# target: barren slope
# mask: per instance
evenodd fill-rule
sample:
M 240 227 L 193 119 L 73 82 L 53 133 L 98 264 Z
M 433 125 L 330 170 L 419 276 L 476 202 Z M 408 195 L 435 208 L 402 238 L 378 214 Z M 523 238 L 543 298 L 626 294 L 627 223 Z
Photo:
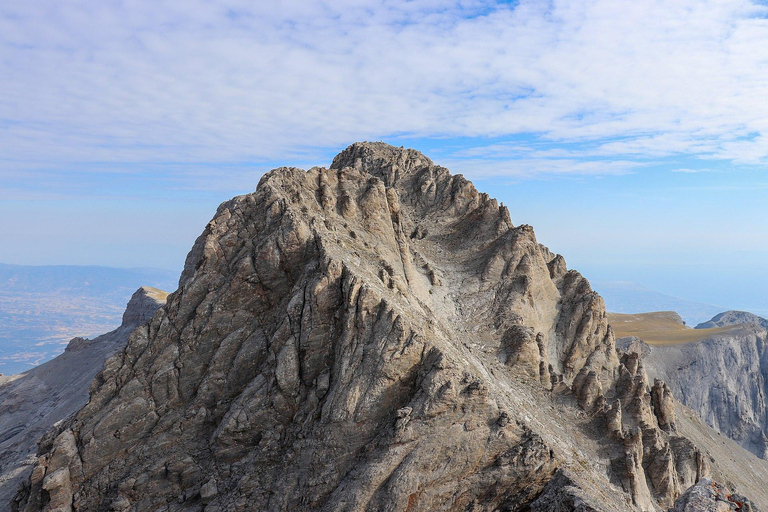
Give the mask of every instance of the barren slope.
M 685 325 L 677 313 L 670 311 L 654 312 L 631 314 L 608 313 L 608 319 L 618 338 L 634 336 L 640 338 L 647 343 L 653 345 L 666 345 L 697 342 L 717 336 L 737 332 L 741 329 L 741 325 L 726 325 L 691 328 Z

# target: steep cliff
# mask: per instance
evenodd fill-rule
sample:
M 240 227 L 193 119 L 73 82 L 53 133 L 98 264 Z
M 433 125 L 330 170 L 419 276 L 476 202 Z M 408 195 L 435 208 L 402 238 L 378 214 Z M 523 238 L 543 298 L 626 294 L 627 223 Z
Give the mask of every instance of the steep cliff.
M 145 286 L 134 293 L 126 308 L 121 326 L 116 330 L 93 339 L 75 338 L 68 345 L 64 353 L 40 366 L 21 374 L 0 378 L 0 505 L 0 510 L 7 510 L 7 506 L 20 484 L 28 479 L 35 461 L 38 439 L 59 421 L 63 420 L 83 407 L 87 401 L 90 382 L 103 367 L 106 359 L 124 347 L 131 331 L 148 320 L 165 301 L 165 292 Z
M 189 253 L 178 289 L 149 323 L 133 332 L 125 349 L 110 359 L 94 384 L 88 405 L 44 439 L 28 491 L 17 496 L 20 509 L 28 511 L 111 510 L 115 511 L 372 510 L 566 510 L 651 511 L 664 509 L 704 475 L 731 479 L 742 492 L 768 504 L 760 479 L 768 479 L 768 470 L 758 462 L 753 475 L 742 475 L 738 464 L 719 464 L 707 452 L 706 428 L 687 417 L 676 420 L 673 396 L 663 383 L 650 384 L 637 354 L 617 352 L 601 299 L 578 272 L 567 270 L 564 259 L 538 244 L 530 226 L 513 226 L 507 209 L 417 152 L 377 143 L 354 144 L 335 158 L 330 168 L 279 168 L 265 175 L 254 193 L 223 203 Z M 686 428 L 700 438 L 698 445 L 677 431 Z
M 693 410 L 711 426 L 763 459 L 768 457 L 768 409 L 765 404 L 768 393 L 768 322 L 764 319 L 744 312 L 727 312 L 715 316 L 711 321 L 698 325 L 696 331 L 717 327 L 731 327 L 731 329 L 695 343 L 647 346 L 642 349 L 646 352 L 646 368 L 651 376 L 666 381 L 675 396 Z

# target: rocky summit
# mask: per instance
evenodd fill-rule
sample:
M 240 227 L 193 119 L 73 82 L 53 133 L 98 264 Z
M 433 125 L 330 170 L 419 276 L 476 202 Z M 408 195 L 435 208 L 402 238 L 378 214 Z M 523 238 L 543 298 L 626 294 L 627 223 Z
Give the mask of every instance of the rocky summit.
M 427 511 L 665 511 L 706 476 L 748 497 L 755 508 L 768 508 L 768 465 L 714 431 L 676 401 L 665 382 L 650 383 L 639 352 L 617 350 L 602 300 L 578 272 L 567 269 L 565 259 L 539 244 L 530 225 L 513 225 L 508 209 L 416 151 L 375 143 L 358 143 L 339 153 L 329 168 L 279 168 L 264 175 L 255 192 L 223 203 L 190 252 L 177 289 L 149 322 L 133 331 L 124 349 L 111 358 L 94 381 L 87 406 L 41 438 L 36 464 L 27 485 L 16 497 L 14 508 L 26 511 Z

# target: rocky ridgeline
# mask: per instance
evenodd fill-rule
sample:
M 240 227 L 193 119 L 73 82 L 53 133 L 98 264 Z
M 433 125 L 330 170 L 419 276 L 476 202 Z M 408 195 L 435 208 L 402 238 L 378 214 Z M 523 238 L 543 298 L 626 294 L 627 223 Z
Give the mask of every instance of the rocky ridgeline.
M 63 354 L 23 374 L 0 378 L 0 504 L 0 510 L 7 510 L 11 499 L 21 483 L 28 480 L 36 459 L 37 446 L 36 441 L 56 424 L 79 410 L 87 402 L 89 387 L 96 374 L 102 369 L 106 359 L 124 347 L 130 333 L 138 326 L 148 321 L 154 313 L 165 301 L 166 293 L 153 288 L 143 287 L 135 292 L 128 303 L 121 326 L 116 330 L 93 339 L 75 338 L 70 341 Z
M 742 492 L 768 503 L 765 491 L 728 462 L 709 455 L 709 430 L 687 416 L 678 417 L 669 387 L 661 381 L 650 383 L 638 353 L 617 351 L 601 299 L 578 272 L 567 270 L 564 259 L 538 244 L 530 226 L 513 226 L 507 209 L 417 152 L 377 143 L 354 144 L 335 158 L 330 168 L 280 168 L 265 174 L 255 192 L 223 203 L 190 252 L 177 290 L 149 323 L 133 331 L 125 349 L 110 359 L 93 384 L 89 403 L 75 416 L 44 437 L 28 489 L 17 496 L 16 509 L 28 511 L 109 510 L 113 511 L 376 510 L 664 511 L 701 478 L 711 475 L 739 483 Z M 755 458 L 754 475 L 768 479 L 768 472 Z M 688 428 L 698 444 L 677 431 Z
M 705 329 L 709 328 L 751 324 L 762 328 L 768 330 L 768 320 L 748 312 L 730 310 L 716 315 L 711 320 L 697 325 L 695 329 Z

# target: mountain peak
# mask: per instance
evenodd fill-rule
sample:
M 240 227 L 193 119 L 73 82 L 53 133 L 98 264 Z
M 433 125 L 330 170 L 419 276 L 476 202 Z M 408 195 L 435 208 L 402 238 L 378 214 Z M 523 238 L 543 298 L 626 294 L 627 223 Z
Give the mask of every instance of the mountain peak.
M 332 169 L 341 169 L 347 167 L 373 169 L 395 165 L 403 167 L 420 167 L 434 165 L 432 161 L 420 152 L 416 150 L 393 146 L 383 142 L 356 142 L 346 148 L 334 158 L 330 167 Z
M 768 320 L 752 313 L 743 311 L 729 310 L 716 315 L 709 321 L 698 324 L 695 328 L 698 329 L 703 329 L 736 325 L 743 324 L 755 324 L 767 329 L 768 329 Z
M 355 143 L 338 155 L 329 168 L 280 168 L 265 174 L 255 192 L 223 202 L 190 251 L 178 290 L 144 327 L 136 328 L 124 350 L 106 363 L 87 404 L 42 450 L 28 488 L 18 496 L 28 510 L 155 510 L 162 503 L 170 510 L 315 510 L 356 512 L 362 510 L 552 510 L 552 500 L 595 501 L 594 510 L 649 512 L 671 505 L 679 493 L 709 471 L 709 461 L 677 435 L 673 399 L 662 382 L 651 387 L 637 354 L 618 354 L 603 302 L 579 273 L 568 269 L 563 258 L 538 243 L 530 225 L 512 226 L 508 211 L 461 176 L 435 165 L 419 152 L 379 143 Z M 603 462 L 592 466 L 576 452 Z M 578 446 L 587 436 L 596 441 Z
M 128 303 L 122 319 L 122 326 L 136 327 L 150 320 L 158 308 L 165 304 L 168 293 L 159 289 L 147 286 L 142 286 L 132 295 Z

